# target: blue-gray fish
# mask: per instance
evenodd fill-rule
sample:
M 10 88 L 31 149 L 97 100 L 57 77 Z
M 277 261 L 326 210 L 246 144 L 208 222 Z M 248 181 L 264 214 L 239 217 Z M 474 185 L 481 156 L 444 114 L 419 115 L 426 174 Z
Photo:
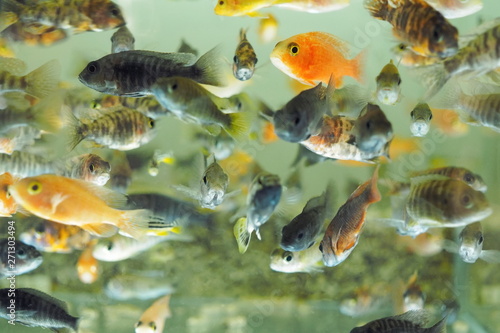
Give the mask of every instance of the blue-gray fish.
M 430 122 L 432 118 L 432 112 L 427 103 L 418 103 L 415 107 L 410 113 L 411 119 L 410 129 L 413 135 L 418 137 L 422 137 L 426 135 L 430 128 Z
M 0 289 L 0 317 L 7 319 L 26 326 L 47 328 L 59 333 L 63 329 L 70 329 L 77 333 L 79 318 L 72 316 L 68 312 L 66 303 L 41 291 L 29 288 L 17 288 L 12 292 L 10 288 Z M 10 310 L 11 304 L 14 304 L 15 311 Z
M 41 265 L 43 261 L 42 254 L 33 247 L 18 240 L 16 240 L 14 244 L 9 244 L 8 238 L 0 239 L 0 277 L 4 276 L 19 275 L 27 273 L 35 269 Z M 9 267 L 12 263 L 13 267 Z
M 323 87 L 321 82 L 313 88 L 302 91 L 288 102 L 283 108 L 274 113 L 273 120 L 276 134 L 282 139 L 289 142 L 299 142 L 307 140 L 313 135 L 318 134 L 321 127 L 324 114 L 330 110 L 329 101 L 334 90 L 333 79 L 331 78 L 327 88 Z
M 241 81 L 245 81 L 250 79 L 253 75 L 255 70 L 255 66 L 258 60 L 254 50 L 250 43 L 246 37 L 246 30 L 241 28 L 240 33 L 240 41 L 236 49 L 234 58 L 233 59 L 233 74 L 235 78 Z
M 126 26 L 122 26 L 112 35 L 111 40 L 112 44 L 111 53 L 117 53 L 125 51 L 134 50 L 135 39 L 131 32 Z
M 394 136 L 392 126 L 379 106 L 368 103 L 354 123 L 353 132 L 355 139 L 356 146 L 362 151 L 366 153 L 374 153 L 383 151 L 387 157 L 388 155 L 388 148 L 390 143 Z
M 194 55 L 189 53 L 163 53 L 150 51 L 134 50 L 110 54 L 95 61 L 90 62 L 79 75 L 79 80 L 88 87 L 103 93 L 121 96 L 141 97 L 152 94 L 151 87 L 158 79 L 175 76 L 180 76 L 190 78 L 200 83 L 218 86 L 223 85 L 220 75 L 223 65 L 218 48 L 214 48 L 196 60 Z
M 333 185 L 329 184 L 321 196 L 315 197 L 310 199 L 300 214 L 293 218 L 291 222 L 283 227 L 281 241 L 280 245 L 282 249 L 294 252 L 304 250 L 312 246 L 315 242 L 317 237 L 323 226 L 326 218 L 331 218 L 333 207 L 332 199 Z
M 113 149 L 124 150 L 129 150 L 137 148 L 153 139 L 156 134 L 154 120 L 135 110 L 123 107 L 118 107 L 111 110 L 100 117 L 91 121 L 81 121 L 73 116 L 70 117 L 71 139 L 70 149 L 74 148 L 84 139 L 91 140 L 99 144 Z
M 372 321 L 363 326 L 353 328 L 349 333 L 418 333 L 446 333 L 446 317 L 437 322 L 434 326 L 427 328 L 422 327 L 428 322 L 426 311 L 420 310 L 412 310 L 396 316 L 386 317 Z

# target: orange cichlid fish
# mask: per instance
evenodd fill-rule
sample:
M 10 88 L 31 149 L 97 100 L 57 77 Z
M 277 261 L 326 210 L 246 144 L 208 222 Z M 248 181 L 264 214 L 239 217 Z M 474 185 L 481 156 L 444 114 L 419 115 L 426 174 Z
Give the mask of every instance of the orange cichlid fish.
M 165 320 L 172 316 L 169 305 L 171 295 L 166 295 L 155 301 L 141 316 L 139 320 L 135 325 L 135 333 L 162 333 L 164 329 Z
M 364 5 L 371 15 L 377 19 L 384 20 L 390 23 L 393 27 L 394 35 L 399 39 L 410 44 L 412 50 L 421 55 L 426 56 L 431 56 L 443 58 L 455 55 L 458 51 L 458 30 L 445 19 L 441 13 L 436 10 L 423 0 L 365 0 Z
M 8 190 L 17 203 L 33 214 L 49 220 L 70 225 L 76 225 L 94 235 L 101 237 L 108 237 L 116 233 L 118 227 L 123 234 L 136 238 L 147 234 L 148 228 L 156 226 L 160 227 L 165 226 L 160 218 L 152 216 L 152 212 L 142 209 L 125 211 L 111 207 L 124 207 L 127 200 L 125 196 L 110 190 L 87 182 L 54 175 L 47 174 L 34 177 L 28 177 L 20 180 L 9 186 Z
M 14 183 L 14 177 L 10 173 L 6 172 L 6 173 L 0 175 L 0 217 L 9 217 L 17 211 L 17 204 L 13 197 L 12 197 L 8 191 L 8 187 Z
M 94 282 L 98 279 L 99 275 L 99 264 L 97 259 L 93 255 L 93 250 L 96 240 L 94 240 L 81 254 L 77 262 L 77 270 L 78 276 L 81 282 L 86 284 L 90 284 Z
M 371 179 L 359 186 L 351 195 L 344 205 L 340 207 L 336 215 L 328 226 L 323 239 L 319 247 L 320 250 L 323 254 L 323 261 L 326 266 L 330 267 L 338 265 L 346 259 L 357 245 L 366 217 L 368 206 L 381 200 L 381 196 L 377 186 L 379 165 L 377 165 Z
M 358 81 L 362 81 L 362 66 L 364 59 L 364 52 L 359 53 L 355 58 L 349 58 L 350 48 L 348 43 L 329 33 L 316 31 L 307 33 L 299 34 L 277 43 L 270 56 L 272 64 L 289 76 L 305 84 L 316 86 L 320 81 L 327 85 L 332 74 L 334 79 L 335 87 L 338 88 L 342 85 L 342 76 L 350 76 Z

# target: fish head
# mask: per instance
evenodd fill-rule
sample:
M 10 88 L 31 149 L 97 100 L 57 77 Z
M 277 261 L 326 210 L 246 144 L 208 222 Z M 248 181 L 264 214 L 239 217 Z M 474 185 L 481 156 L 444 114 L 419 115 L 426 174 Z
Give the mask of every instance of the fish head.
M 29 211 L 39 213 L 38 215 L 43 217 L 53 211 L 54 204 L 58 201 L 57 195 L 55 193 L 53 184 L 49 183 L 44 180 L 48 177 L 52 177 L 52 175 L 44 175 L 46 176 L 29 177 L 21 179 L 8 187 L 8 192 L 10 193 L 17 203 L 21 205 Z
M 97 91 L 104 93 L 115 94 L 114 90 L 116 90 L 117 86 L 113 79 L 113 75 L 114 71 L 111 64 L 107 57 L 100 58 L 101 59 L 89 62 L 79 75 L 78 77 L 79 81 L 88 87 Z
M 429 131 L 430 127 L 429 123 L 424 120 L 420 119 L 415 121 L 410 124 L 410 129 L 413 135 L 417 137 L 422 137 L 426 135 Z
M 91 30 L 94 31 L 100 31 L 107 30 L 123 26 L 126 24 L 125 20 L 123 16 L 122 11 L 119 6 L 111 1 L 107 0 L 99 0 L 97 1 L 93 1 L 90 6 L 92 7 L 89 12 L 89 16 L 92 21 Z
M 313 235 L 311 235 L 310 228 L 305 227 L 297 223 L 292 223 L 293 221 L 290 224 L 286 225 L 282 228 L 282 235 L 280 244 L 281 248 L 287 251 L 291 251 L 295 252 L 299 251 L 304 250 L 314 245 L 314 240 L 311 240 Z
M 155 321 L 145 321 L 139 320 L 135 325 L 135 333 L 160 333 L 160 332 L 157 325 Z
M 296 253 L 290 251 L 286 251 L 282 249 L 275 249 L 271 255 L 271 261 L 270 268 L 275 271 L 290 273 L 296 272 L 300 267 L 300 263 L 298 257 Z
M 425 52 L 421 55 L 434 55 L 443 58 L 454 56 L 458 51 L 458 29 L 452 25 L 440 14 L 435 17 L 435 21 L 431 24 L 428 24 L 422 27 L 421 33 L 425 38 L 425 44 L 427 44 L 428 53 Z M 423 53 L 417 50 L 417 53 Z
M 275 112 L 273 117 L 273 121 L 276 135 L 285 141 L 295 143 L 301 142 L 307 140 L 311 135 L 308 129 L 309 126 L 306 115 L 304 113 L 304 109 L 301 113 L 297 108 L 289 108 L 285 109 L 282 109 Z
M 237 5 L 234 0 L 218 0 L 216 6 L 214 7 L 214 11 L 216 15 L 227 16 L 237 16 L 244 15 L 245 13 L 244 8 L 244 4 Z M 238 10 L 239 8 L 240 6 L 240 10 Z
M 482 249 L 482 242 L 480 247 L 477 243 L 473 244 L 466 244 L 462 243 L 459 248 L 458 254 L 462 259 L 464 262 L 469 263 L 475 263 L 479 257 L 480 254 Z
M 360 150 L 367 152 L 378 152 L 385 146 L 387 142 L 391 141 L 394 136 L 391 123 L 387 119 L 382 110 L 376 105 L 368 103 L 366 107 L 361 112 L 354 124 L 354 128 L 356 144 Z
M 458 239 L 460 244 L 458 253 L 464 262 L 470 263 L 474 263 L 479 257 L 482 251 L 484 239 L 482 229 L 481 222 L 475 222 L 466 226 L 460 233 Z
M 462 180 L 471 187 L 476 190 L 484 193 L 487 189 L 487 185 L 486 184 L 480 175 L 476 174 L 473 173 L 465 169 L 464 168 L 464 173 L 462 177 Z
M 270 55 L 270 59 L 273 65 L 284 73 L 295 79 L 302 81 L 299 74 L 302 68 L 301 64 L 304 60 L 307 55 L 301 42 L 301 35 L 296 35 L 285 40 L 278 42 L 275 46 L 273 50 Z
M 444 207 L 445 214 L 449 219 L 461 224 L 466 224 L 481 220 L 491 215 L 492 209 L 487 199 L 483 193 L 475 190 L 461 181 L 455 180 L 448 180 L 456 185 L 445 194 L 441 195 L 442 204 Z
M 101 158 L 100 156 L 93 154 L 88 154 L 84 160 L 82 167 L 83 175 L 83 179 L 101 186 L 105 185 L 110 178 L 111 167 L 109 163 Z
M 34 247 L 30 245 L 25 244 L 21 242 L 17 242 L 15 247 L 16 267 L 16 274 L 22 274 L 31 271 L 40 266 L 43 261 L 42 254 Z
M 384 67 L 381 72 L 376 78 L 377 90 L 377 97 L 380 102 L 387 105 L 393 105 L 398 101 L 400 92 L 401 78 L 398 71 L 397 67 L 393 64 L 391 59 L 391 62 Z

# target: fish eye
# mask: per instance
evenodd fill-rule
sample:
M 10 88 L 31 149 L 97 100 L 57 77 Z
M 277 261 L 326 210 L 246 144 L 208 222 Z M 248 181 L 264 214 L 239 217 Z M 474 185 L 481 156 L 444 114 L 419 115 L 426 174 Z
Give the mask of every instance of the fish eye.
M 35 232 L 40 233 L 46 232 L 45 231 L 45 226 L 44 224 L 40 224 L 35 227 Z
M 110 251 L 113 249 L 113 244 L 114 246 L 113 242 L 109 242 L 107 246 L 107 250 Z
M 177 83 L 174 83 L 168 87 L 168 92 L 172 92 L 178 88 L 178 87 Z
M 153 331 L 156 331 L 156 326 L 155 322 L 150 322 L 149 325 L 150 329 L 151 327 Z
M 142 323 L 143 322 L 139 321 L 135 323 L 135 328 L 136 328 L 142 325 Z
M 435 42 L 441 42 L 443 38 L 442 31 L 441 32 L 441 28 L 439 25 L 435 27 L 432 33 L 432 40 Z
M 483 243 L 484 239 L 482 235 L 481 235 L 478 240 L 478 244 L 481 245 Z
M 290 54 L 290 55 L 295 56 L 299 53 L 299 45 L 295 43 L 290 43 L 288 46 L 288 47 Z
M 472 207 L 472 203 L 471 199 L 469 195 L 466 194 L 462 196 L 461 201 L 463 205 L 467 208 L 471 208 Z
M 296 126 L 299 125 L 300 121 L 300 116 L 299 118 L 298 114 L 296 118 L 295 116 L 294 123 Z
M 207 179 L 206 174 L 203 178 L 203 181 L 206 186 L 207 183 Z
M 19 247 L 16 250 L 16 255 L 20 258 L 22 259 L 26 257 L 27 253 L 26 252 L 23 248 Z
M 156 122 L 152 119 L 150 119 L 148 123 L 149 127 L 152 128 L 154 127 L 155 123 Z
M 414 115 L 414 110 L 412 110 L 410 114 L 410 115 L 413 119 Z
M 406 45 L 402 43 L 398 45 L 399 50 L 403 51 L 404 50 L 406 49 Z
M 99 66 L 97 62 L 93 61 L 94 62 L 90 62 L 87 67 L 87 71 L 93 74 L 99 71 Z
M 112 16 L 116 17 L 120 15 L 120 12 L 118 8 L 113 4 L 109 7 L 109 11 Z
M 7 187 L 3 190 L 6 192 L 6 198 L 9 199 L 11 198 L 11 194 L 9 190 L 8 192 L 8 187 L 6 186 Z
M 299 240 L 303 238 L 304 237 L 304 233 L 302 232 L 300 232 L 297 236 Z
M 94 165 L 92 162 L 89 166 L 89 171 L 92 173 L 94 173 L 95 169 Z
M 402 82 L 400 77 L 399 76 L 397 85 L 400 85 L 401 83 Z
M 258 60 L 256 57 L 255 60 L 254 65 L 257 64 Z
M 429 119 L 429 121 L 432 120 L 433 116 L 431 112 Z
M 365 124 L 367 130 L 370 130 L 372 128 L 372 124 L 371 120 L 370 120 L 366 122 L 366 126 Z
M 219 1 L 219 5 L 221 6 L 224 5 L 224 1 L 220 0 L 222 1 Z
M 28 187 L 28 193 L 31 195 L 35 195 L 40 193 L 42 189 L 42 184 L 37 181 L 33 181 L 35 182 L 31 182 Z
M 320 243 L 319 248 L 320 251 L 323 252 L 323 247 L 322 243 Z
M 238 64 L 239 62 L 239 60 L 237 56 L 235 55 L 233 58 L 234 63 Z
M 288 251 L 285 251 L 282 256 L 283 259 L 288 262 L 292 261 L 293 257 L 293 253 Z
M 471 174 L 470 173 L 466 173 L 463 178 L 466 183 L 471 184 L 475 181 L 475 177 Z

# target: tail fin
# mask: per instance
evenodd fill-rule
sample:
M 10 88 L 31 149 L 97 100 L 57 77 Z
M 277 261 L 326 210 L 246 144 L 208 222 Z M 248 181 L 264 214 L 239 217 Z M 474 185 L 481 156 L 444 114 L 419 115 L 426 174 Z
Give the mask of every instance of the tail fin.
M 60 65 L 58 61 L 54 59 L 48 62 L 25 76 L 25 79 L 27 83 L 26 93 L 41 98 L 46 96 L 55 90 L 59 80 L 60 72 Z
M 373 17 L 378 19 L 385 20 L 388 14 L 387 8 L 389 5 L 389 0 L 366 0 L 364 3 L 364 8 L 368 10 Z
M 157 235 L 166 230 L 175 226 L 167 222 L 162 218 L 154 215 L 150 210 L 144 209 L 139 209 L 137 210 L 123 211 L 122 216 L 117 225 L 120 230 L 120 234 L 137 239 L 141 238 L 148 235 Z
M 365 79 L 364 78 L 364 65 L 366 61 L 367 49 L 363 49 L 357 56 L 350 60 L 350 62 L 352 70 L 351 76 L 356 79 L 359 83 L 364 83 Z M 336 87 L 338 88 L 339 87 L 336 83 Z
M 238 219 L 234 226 L 234 235 L 236 239 L 238 245 L 238 249 L 241 255 L 247 251 L 250 241 L 251 237 L 251 233 L 248 232 L 247 223 L 247 218 L 245 217 L 241 217 L 243 218 Z
M 247 110 L 243 112 L 233 113 L 227 115 L 230 117 L 230 124 L 224 128 L 228 134 L 236 140 L 242 139 L 248 136 L 253 118 L 253 114 Z
M 423 84 L 427 88 L 426 92 L 424 96 L 421 100 L 428 101 L 437 94 L 446 83 L 451 77 L 446 70 L 444 64 L 441 62 L 436 64 L 428 66 L 422 67 L 418 67 L 413 69 L 421 79 Z
M 223 61 L 223 58 L 220 54 L 220 47 L 215 47 L 200 57 L 194 65 L 197 70 L 201 72 L 199 79 L 197 80 L 199 83 L 211 85 L 216 86 L 225 86 L 225 80 L 223 74 L 225 65 Z
M 38 128 L 47 132 L 54 133 L 62 127 L 61 115 L 61 109 L 63 101 L 61 96 L 50 96 L 45 98 L 39 103 L 30 109 L 33 117 L 33 121 Z
M 69 139 L 68 141 L 69 151 L 72 151 L 81 141 L 85 139 L 86 136 L 83 131 L 86 126 L 85 124 L 81 123 L 79 119 L 74 116 L 71 110 L 64 110 L 62 114 L 63 114 L 63 126 L 69 127 Z

